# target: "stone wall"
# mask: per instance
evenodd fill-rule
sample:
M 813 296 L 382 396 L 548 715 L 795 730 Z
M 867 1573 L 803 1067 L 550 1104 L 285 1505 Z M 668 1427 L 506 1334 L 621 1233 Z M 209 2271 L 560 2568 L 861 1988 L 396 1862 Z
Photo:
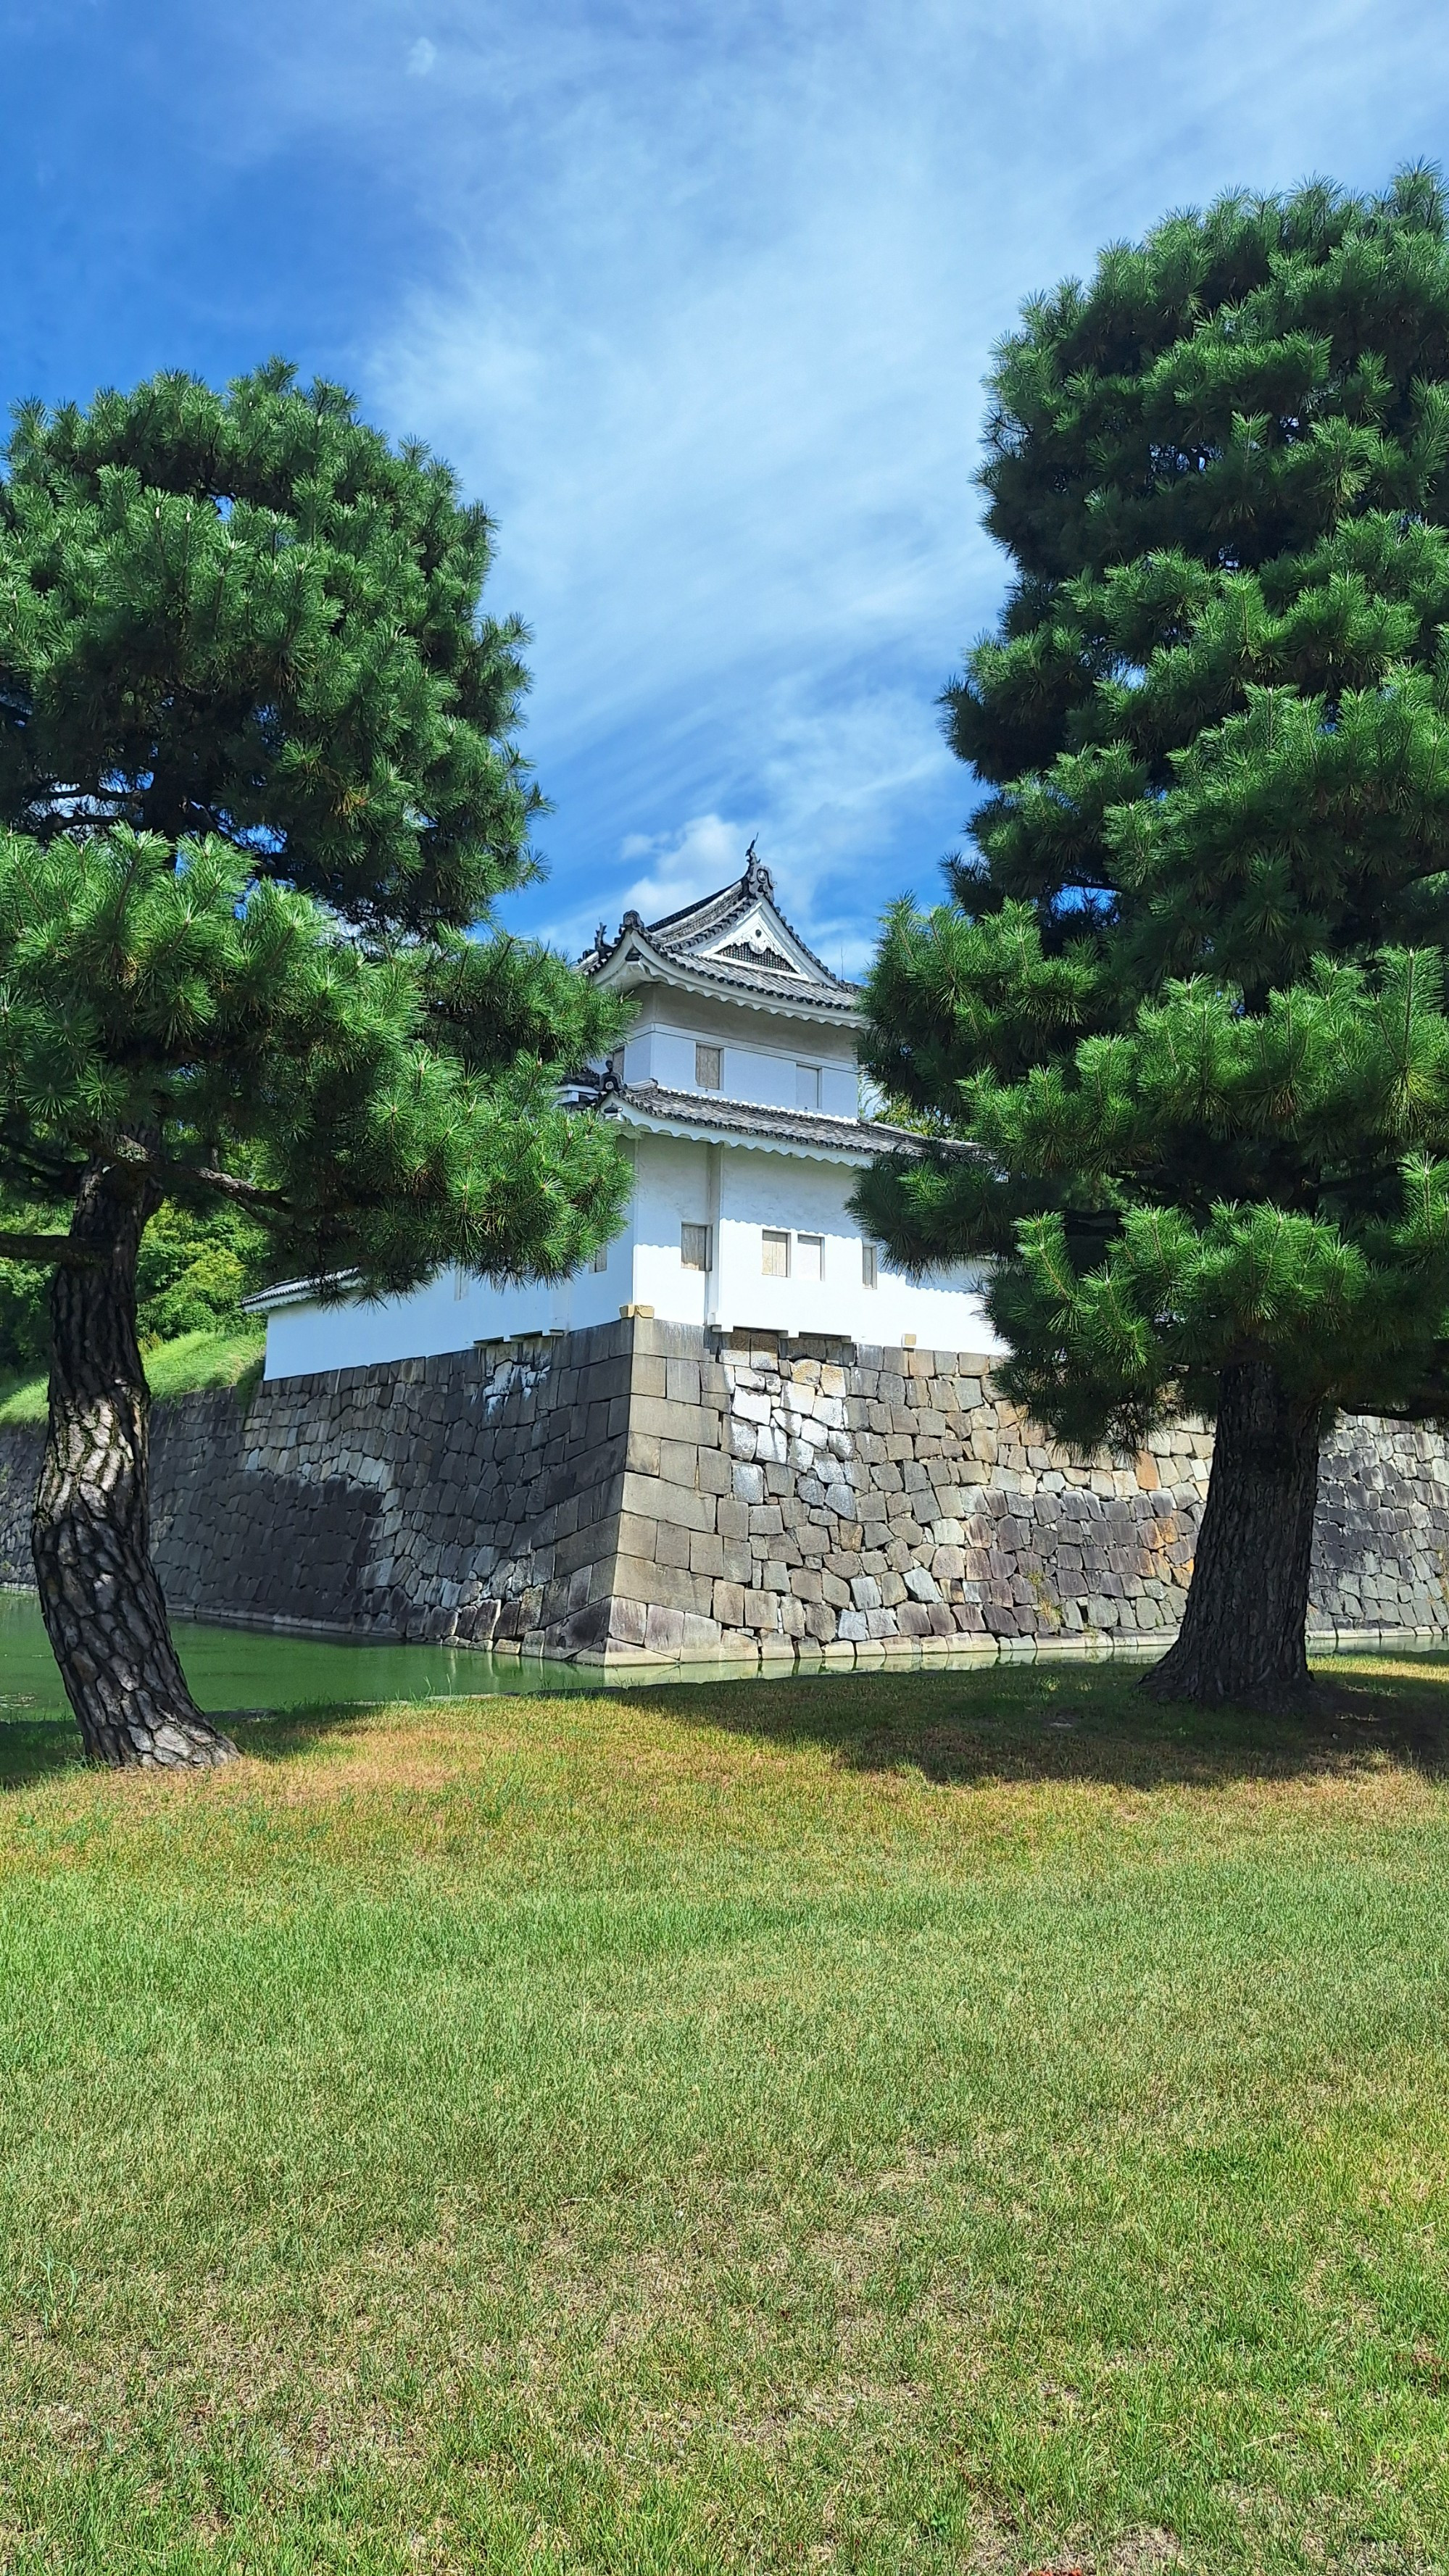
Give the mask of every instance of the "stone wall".
M 588 1658 L 715 1655 L 860 1661 L 966 1652 L 1153 1650 L 1177 1628 L 1206 1489 L 1211 1440 L 1189 1426 L 1160 1434 L 1134 1462 L 1077 1464 L 993 1391 L 986 1363 L 968 1356 L 717 1333 L 638 1318 L 585 1333 L 261 1385 L 246 1408 L 222 1394 L 157 1407 L 153 1422 L 156 1557 L 172 1610 L 205 1617 L 467 1643 Z M 1324 1447 L 1311 1622 L 1319 1636 L 1449 1638 L 1449 1447 L 1432 1432 L 1363 1420 L 1339 1425 Z M 40 1435 L 0 1432 L 0 1582 L 29 1582 L 28 1515 Z
M 630 1324 L 570 1337 L 498 1344 L 444 1357 L 262 1383 L 245 1408 L 226 1392 L 157 1405 L 152 1418 L 153 1550 L 173 1614 L 387 1637 L 517 1642 L 550 1619 L 558 1652 L 574 1652 L 608 1630 L 607 1590 L 636 1363 Z M 0 1432 L 0 1584 L 30 1582 L 29 1507 L 39 1455 L 39 1432 Z

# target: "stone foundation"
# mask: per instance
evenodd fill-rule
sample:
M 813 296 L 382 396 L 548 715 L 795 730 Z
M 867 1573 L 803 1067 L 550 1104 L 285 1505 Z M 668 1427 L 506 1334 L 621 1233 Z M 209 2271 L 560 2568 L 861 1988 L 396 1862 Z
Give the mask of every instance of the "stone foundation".
M 991 1388 L 988 1363 L 968 1355 L 717 1334 L 640 1318 L 566 1337 L 485 1346 L 465 1354 L 262 1384 L 245 1407 L 224 1393 L 158 1406 L 153 1420 L 154 1552 L 173 1613 L 362 1636 L 439 1639 L 597 1661 L 711 1656 L 875 1662 L 890 1657 L 1161 1650 L 1179 1622 L 1210 1468 L 1210 1436 L 1187 1426 L 1164 1432 L 1133 1462 L 1076 1464 Z M 1323 1642 L 1449 1641 L 1449 1445 L 1427 1430 L 1364 1420 L 1341 1423 L 1325 1444 L 1313 1577 L 1312 1629 Z M 40 1433 L 0 1432 L 0 1582 L 30 1582 L 28 1523 Z

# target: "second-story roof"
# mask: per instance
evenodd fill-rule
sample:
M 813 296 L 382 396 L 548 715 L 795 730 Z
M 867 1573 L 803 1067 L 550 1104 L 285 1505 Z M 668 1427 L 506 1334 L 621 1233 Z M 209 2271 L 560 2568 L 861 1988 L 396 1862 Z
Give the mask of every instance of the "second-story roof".
M 646 926 L 638 912 L 627 912 L 612 942 L 601 922 L 593 948 L 580 960 L 581 970 L 616 989 L 628 989 L 641 982 L 661 981 L 703 992 L 713 991 L 763 1009 L 848 1021 L 858 1016 L 861 988 L 828 970 L 786 919 L 776 903 L 772 878 L 751 847 L 744 876 L 718 891 Z

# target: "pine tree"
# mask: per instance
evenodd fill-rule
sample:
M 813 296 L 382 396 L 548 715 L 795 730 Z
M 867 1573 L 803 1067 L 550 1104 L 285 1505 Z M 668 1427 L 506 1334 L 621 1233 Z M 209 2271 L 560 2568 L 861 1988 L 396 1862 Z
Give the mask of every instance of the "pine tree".
M 870 982 L 870 1069 L 938 1130 L 922 1164 L 880 1170 L 859 1193 L 863 1217 L 907 1262 L 992 1254 L 991 1313 L 1011 1347 L 1008 1388 L 1065 1442 L 1131 1447 L 1173 1413 L 1206 1413 L 1217 1427 L 1209 1494 L 1182 1632 L 1147 1684 L 1162 1697 L 1291 1701 L 1308 1689 L 1305 1628 L 1319 1438 L 1338 1408 L 1425 1420 L 1449 1414 L 1449 1044 L 1442 965 L 1449 915 L 1449 227 L 1437 176 L 1416 168 L 1374 200 L 1312 185 L 1285 199 L 1233 196 L 1102 254 L 1094 278 L 1028 304 L 990 379 L 986 520 L 1015 566 L 1005 614 L 945 696 L 950 741 L 987 788 L 942 908 L 892 913 Z
M 274 364 L 218 393 L 174 374 L 78 409 L 20 411 L 0 488 L 0 1185 L 9 1201 L 70 1208 L 69 1225 L 0 1231 L 0 1255 L 50 1272 L 50 1420 L 34 1516 L 34 1556 L 46 1624 L 90 1755 L 112 1762 L 211 1763 L 232 1749 L 196 1710 L 172 1646 L 147 1538 L 147 1391 L 135 1330 L 138 1253 L 159 1207 L 242 1209 L 265 1234 L 273 1275 L 306 1275 L 328 1293 L 404 1291 L 450 1261 L 496 1277 L 566 1275 L 617 1225 L 627 1176 L 606 1131 L 558 1106 L 559 1078 L 618 1036 L 618 1010 L 558 958 L 489 926 L 496 900 L 537 873 L 526 836 L 540 804 L 516 748 L 523 630 L 481 615 L 490 524 L 422 448 L 392 449 L 341 391 Z

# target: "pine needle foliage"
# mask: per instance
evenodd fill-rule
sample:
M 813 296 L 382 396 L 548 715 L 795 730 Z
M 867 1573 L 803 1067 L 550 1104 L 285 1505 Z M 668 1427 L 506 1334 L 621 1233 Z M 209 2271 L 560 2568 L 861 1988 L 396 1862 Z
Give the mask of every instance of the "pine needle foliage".
M 0 1187 L 9 1199 L 65 1203 L 98 1160 L 144 1168 L 149 1196 L 198 1209 L 240 1205 L 265 1232 L 272 1272 L 402 1290 L 450 1260 L 499 1277 L 566 1274 L 616 1225 L 626 1181 L 621 1158 L 601 1128 L 557 1106 L 558 1080 L 617 1035 L 617 1010 L 555 956 L 492 927 L 496 902 L 538 873 L 527 835 L 541 803 L 517 748 L 525 631 L 481 612 L 492 531 L 444 465 L 418 446 L 391 447 L 334 385 L 304 387 L 279 361 L 219 392 L 175 373 L 53 413 L 21 407 L 0 484 Z M 41 1235 L 5 1237 L 14 1257 L 48 1259 Z
M 1449 1036 L 1442 963 L 1449 921 L 1449 222 L 1439 177 L 1416 167 L 1374 199 L 1315 184 L 1286 197 L 1231 196 L 1103 253 L 1093 277 L 1034 300 L 995 357 L 982 487 L 1015 576 L 1000 622 L 944 696 L 950 742 L 986 789 L 944 906 L 892 911 L 869 985 L 868 1070 L 938 1131 L 923 1160 L 879 1167 L 860 1186 L 859 1213 L 908 1265 L 991 1255 L 990 1311 L 1012 1348 L 1007 1384 L 1066 1441 L 1134 1446 L 1169 1411 L 1215 1412 L 1223 1370 L 1264 1361 L 1298 1410 L 1363 1409 L 1430 1418 L 1449 1412 Z

